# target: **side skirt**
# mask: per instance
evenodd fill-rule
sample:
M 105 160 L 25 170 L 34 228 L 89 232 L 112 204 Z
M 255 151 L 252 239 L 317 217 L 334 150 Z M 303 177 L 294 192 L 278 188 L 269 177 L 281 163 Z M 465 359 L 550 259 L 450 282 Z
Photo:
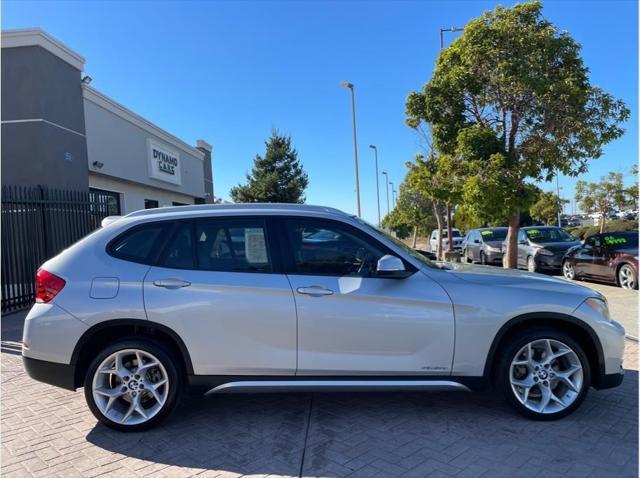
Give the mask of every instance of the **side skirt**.
M 424 376 L 213 376 L 193 375 L 188 377 L 189 392 L 208 395 L 228 393 L 262 393 L 319 391 L 317 392 L 352 391 L 458 391 L 485 390 L 490 387 L 488 381 L 482 377 Z

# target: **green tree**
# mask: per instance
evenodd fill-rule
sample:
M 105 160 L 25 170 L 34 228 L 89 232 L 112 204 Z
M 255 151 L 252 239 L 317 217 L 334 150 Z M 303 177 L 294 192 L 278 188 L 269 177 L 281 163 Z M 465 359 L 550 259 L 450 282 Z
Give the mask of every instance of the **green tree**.
M 607 215 L 616 208 L 623 208 L 629 204 L 629 198 L 627 192 L 623 184 L 623 175 L 619 173 L 610 172 L 607 177 L 602 177 L 599 183 L 591 183 L 581 180 L 576 183 L 575 194 L 575 200 L 583 211 L 590 213 L 600 213 L 600 233 L 603 233 L 605 229 L 605 223 Z
M 635 177 L 635 182 L 625 190 L 628 197 L 628 204 L 636 209 L 638 208 L 639 197 L 640 191 L 639 193 L 638 176 L 638 166 L 639 165 L 635 164 L 631 167 L 630 171 Z
M 419 234 L 426 235 L 436 226 L 436 222 L 432 212 L 432 201 L 405 181 L 400 184 L 398 199 L 394 208 L 389 214 L 384 217 L 382 225 L 389 228 L 394 231 L 399 238 L 403 239 L 412 234 L 412 247 L 415 248 L 417 244 L 417 238 Z
M 569 201 L 558 197 L 558 195 L 552 192 L 540 192 L 537 201 L 531 206 L 530 213 L 532 218 L 536 220 L 541 221 L 548 225 L 557 222 L 558 215 L 562 212 L 564 203 L 568 205 Z
M 266 143 L 266 152 L 264 157 L 256 155 L 251 174 L 247 174 L 247 184 L 233 187 L 230 192 L 233 201 L 251 203 L 261 202 L 268 203 L 303 203 L 305 199 L 304 193 L 308 183 L 308 176 L 304 171 L 299 159 L 297 151 L 292 147 L 291 138 L 273 131 L 270 138 Z
M 421 92 L 411 92 L 407 99 L 407 125 L 419 129 L 425 122 L 430 124 L 435 148 L 443 154 L 458 155 L 464 150 L 469 165 L 463 188 L 463 201 L 481 217 L 508 218 L 509 230 L 506 267 L 515 267 L 520 213 L 529 209 L 535 201 L 535 190 L 530 182 L 550 180 L 558 173 L 573 176 L 586 172 L 588 159 L 601 157 L 602 146 L 624 134 L 620 124 L 630 116 L 624 103 L 590 84 L 587 69 L 580 56 L 580 46 L 565 32 L 560 31 L 542 16 L 542 3 L 537 1 L 515 5 L 511 8 L 498 7 L 467 24 L 462 35 L 440 54 L 433 76 Z M 486 145 L 473 140 L 479 137 L 490 139 Z M 474 130 L 471 139 L 464 132 Z

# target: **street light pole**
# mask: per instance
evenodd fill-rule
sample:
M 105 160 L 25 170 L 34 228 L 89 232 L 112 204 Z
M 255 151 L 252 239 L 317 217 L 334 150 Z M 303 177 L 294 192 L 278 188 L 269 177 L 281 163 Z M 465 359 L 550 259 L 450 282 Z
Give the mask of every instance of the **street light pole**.
M 357 148 L 356 125 L 355 100 L 354 84 L 347 82 L 342 82 L 340 85 L 349 89 L 351 94 L 352 120 L 353 131 L 354 153 L 355 179 L 356 186 L 357 206 L 357 211 L 358 217 L 361 217 L 360 191 L 359 182 L 358 154 Z
M 452 27 L 450 28 L 440 29 L 440 50 L 444 50 L 444 32 L 458 32 L 463 31 L 463 28 L 456 27 Z
M 394 209 L 397 203 L 397 190 L 394 189 L 393 192 L 393 199 Z
M 393 197 L 394 183 L 390 181 L 389 182 L 390 187 L 391 185 L 392 199 L 392 208 L 395 208 L 395 205 L 393 201 Z
M 381 222 L 380 211 L 379 184 L 378 161 L 377 148 L 374 144 L 369 146 L 374 152 L 375 170 L 376 182 L 377 204 L 378 220 L 378 224 L 379 226 Z
M 390 212 L 389 199 L 389 182 L 388 173 L 384 171 L 383 170 L 382 174 L 385 175 L 386 181 L 386 196 L 387 210 L 387 214 L 391 213 Z
M 559 175 L 560 174 L 556 174 L 556 184 L 558 201 L 559 205 L 558 212 L 558 227 L 562 227 L 561 224 L 562 203 L 560 196 Z

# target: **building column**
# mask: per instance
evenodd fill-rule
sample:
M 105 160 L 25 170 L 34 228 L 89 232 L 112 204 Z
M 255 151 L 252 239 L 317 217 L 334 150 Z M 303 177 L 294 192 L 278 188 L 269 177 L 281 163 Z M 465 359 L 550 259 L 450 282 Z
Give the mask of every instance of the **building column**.
M 198 139 L 195 147 L 204 153 L 204 188 L 206 196 L 205 199 L 205 203 L 210 204 L 215 203 L 215 201 L 212 168 L 212 146 L 204 140 Z

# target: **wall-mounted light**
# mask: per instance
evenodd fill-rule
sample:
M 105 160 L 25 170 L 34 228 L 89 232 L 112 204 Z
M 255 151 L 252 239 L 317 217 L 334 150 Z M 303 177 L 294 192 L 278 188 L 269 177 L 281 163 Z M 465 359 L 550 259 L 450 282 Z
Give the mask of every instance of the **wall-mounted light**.
M 95 168 L 100 169 L 104 166 L 104 163 L 103 163 L 99 161 L 94 161 L 92 164 Z
M 91 83 L 92 79 L 93 78 L 88 75 L 84 76 L 81 80 L 83 84 L 88 85 Z

